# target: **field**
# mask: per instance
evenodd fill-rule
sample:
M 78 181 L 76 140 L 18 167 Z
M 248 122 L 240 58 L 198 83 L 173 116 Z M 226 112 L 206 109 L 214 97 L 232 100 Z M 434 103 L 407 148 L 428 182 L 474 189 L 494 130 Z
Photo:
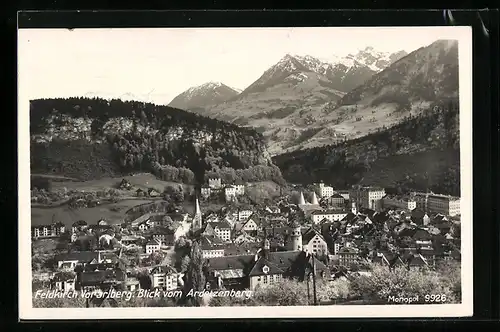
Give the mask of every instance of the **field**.
M 84 220 L 90 224 L 95 224 L 99 219 L 103 218 L 111 224 L 118 224 L 122 223 L 126 210 L 134 206 L 150 202 L 150 200 L 135 199 L 133 200 L 125 200 L 110 204 L 107 204 L 91 208 L 71 209 L 67 206 L 48 208 L 33 207 L 31 210 L 31 225 L 37 225 L 50 224 L 54 218 L 64 223 L 69 228 L 76 220 Z
M 166 186 L 176 186 L 180 185 L 179 183 L 163 181 L 158 179 L 153 175 L 148 173 L 142 173 L 129 176 L 119 177 L 108 177 L 95 180 L 76 182 L 72 181 L 54 182 L 52 186 L 54 190 L 65 188 L 69 190 L 93 191 L 97 191 L 105 189 L 116 188 L 123 178 L 131 183 L 135 190 L 139 189 L 139 188 L 144 190 L 149 188 L 153 188 L 159 192 L 163 192 Z M 183 185 L 185 190 L 190 188 L 193 186 Z

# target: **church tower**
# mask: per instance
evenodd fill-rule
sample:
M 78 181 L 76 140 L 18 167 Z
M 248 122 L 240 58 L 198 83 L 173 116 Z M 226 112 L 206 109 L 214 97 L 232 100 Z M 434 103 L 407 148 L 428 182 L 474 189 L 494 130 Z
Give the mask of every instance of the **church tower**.
M 313 191 L 312 197 L 312 201 L 311 204 L 314 205 L 319 205 L 319 203 L 315 192 Z
M 202 215 L 199 203 L 198 198 L 196 198 L 195 207 L 195 213 L 193 219 L 192 226 L 194 230 L 197 230 L 202 228 Z
M 291 251 L 298 251 L 302 250 L 302 238 L 301 227 L 299 223 L 295 220 L 290 224 L 290 234 L 287 243 L 287 249 Z
M 358 212 L 356 207 L 356 203 L 354 202 L 352 202 L 351 212 L 355 215 L 357 215 L 357 211 Z
M 299 203 L 299 205 L 306 205 L 306 204 L 303 193 L 302 191 L 300 194 Z

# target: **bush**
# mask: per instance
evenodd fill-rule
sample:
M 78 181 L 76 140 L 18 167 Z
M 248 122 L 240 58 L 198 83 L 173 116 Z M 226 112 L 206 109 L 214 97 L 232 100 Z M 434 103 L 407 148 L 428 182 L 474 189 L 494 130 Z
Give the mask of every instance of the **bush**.
M 433 294 L 445 295 L 447 300 L 446 303 L 455 303 L 459 302 L 455 296 L 450 285 L 438 272 L 426 269 L 418 270 L 408 270 L 403 267 L 396 268 L 391 271 L 387 267 L 381 266 L 373 266 L 372 275 L 368 276 L 361 275 L 354 278 L 351 282 L 351 287 L 354 297 L 377 303 L 387 303 L 389 296 L 410 298 L 418 295 L 419 299 L 419 303 L 424 303 L 424 295 Z

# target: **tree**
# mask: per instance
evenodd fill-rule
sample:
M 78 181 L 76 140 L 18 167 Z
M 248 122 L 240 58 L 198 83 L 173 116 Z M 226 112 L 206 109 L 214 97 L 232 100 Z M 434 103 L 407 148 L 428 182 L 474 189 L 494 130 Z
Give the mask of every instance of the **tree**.
M 192 243 L 190 257 L 190 261 L 189 265 L 187 269 L 187 280 L 185 284 L 185 289 L 184 296 L 192 289 L 195 291 L 203 291 L 206 285 L 205 270 L 205 262 L 202 256 L 202 252 L 199 244 L 196 241 Z M 192 306 L 201 306 L 201 298 L 197 297 L 191 297 L 187 299 L 190 301 Z
M 384 266 L 374 265 L 370 276 L 360 275 L 353 278 L 350 285 L 354 296 L 372 303 L 387 303 L 389 297 L 393 296 L 397 298 L 402 297 L 411 298 L 418 296 L 419 303 L 425 303 L 425 295 L 432 294 L 444 295 L 446 298 L 446 303 L 457 303 L 458 300 L 441 274 L 435 271 L 422 269 L 423 270 L 413 269 L 409 270 L 404 267 L 397 267 L 391 270 Z

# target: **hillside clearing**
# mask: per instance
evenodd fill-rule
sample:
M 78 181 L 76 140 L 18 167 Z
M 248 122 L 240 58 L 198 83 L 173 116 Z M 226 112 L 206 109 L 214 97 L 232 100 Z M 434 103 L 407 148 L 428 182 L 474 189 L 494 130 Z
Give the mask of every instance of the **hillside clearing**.
M 118 177 L 107 177 L 96 180 L 84 181 L 80 182 L 68 181 L 53 183 L 53 189 L 55 190 L 64 188 L 71 190 L 89 191 L 89 192 L 102 190 L 106 189 L 117 188 L 122 179 L 129 181 L 134 188 L 134 190 L 141 189 L 146 190 L 150 188 L 153 188 L 159 192 L 163 192 L 166 186 L 176 186 L 183 185 L 185 190 L 189 190 L 193 186 L 178 183 L 165 181 L 157 179 L 155 176 L 149 173 L 141 173 L 128 176 Z
M 53 217 L 65 224 L 69 228 L 76 220 L 84 220 L 90 224 L 95 224 L 99 219 L 104 219 L 111 224 L 118 224 L 122 223 L 126 210 L 134 206 L 151 202 L 151 200 L 141 200 L 125 200 L 115 203 L 89 208 L 72 209 L 67 206 L 46 208 L 33 207 L 31 210 L 31 225 L 40 225 L 52 223 Z

